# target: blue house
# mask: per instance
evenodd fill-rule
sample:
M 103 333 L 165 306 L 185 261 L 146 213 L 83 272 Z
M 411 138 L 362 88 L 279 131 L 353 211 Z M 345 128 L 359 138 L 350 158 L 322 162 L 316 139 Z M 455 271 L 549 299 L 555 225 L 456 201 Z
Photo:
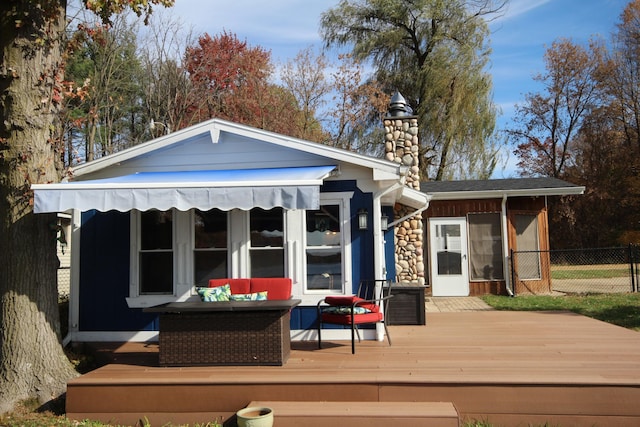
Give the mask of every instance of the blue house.
M 425 289 L 434 296 L 460 296 L 534 291 L 544 293 L 551 290 L 547 208 L 547 197 L 582 194 L 585 188 L 552 178 L 427 182 L 420 179 L 418 123 L 400 94 L 394 94 L 385 122 L 384 159 L 376 158 L 217 119 L 213 119 L 74 168 L 71 178 L 62 183 L 34 185 L 34 212 L 66 212 L 71 220 L 70 332 L 67 341 L 145 341 L 157 338 L 158 318 L 142 309 L 170 302 L 198 300 L 196 289 L 214 278 L 291 277 L 293 297 L 302 301 L 291 313 L 292 339 L 315 339 L 316 304 L 328 295 L 353 295 L 361 280 L 389 279 Z M 510 276 L 510 251 L 535 251 L 515 263 L 523 271 L 515 281 Z M 348 331 L 328 329 L 326 339 L 349 339 Z M 384 328 L 365 331 L 365 337 L 383 339 Z
M 293 297 L 303 301 L 291 314 L 292 339 L 313 339 L 317 302 L 330 294 L 353 294 L 361 280 L 395 278 L 394 226 L 426 210 L 429 196 L 419 191 L 419 180 L 411 183 L 412 159 L 374 158 L 217 119 L 213 119 L 73 168 L 72 179 L 56 184 L 34 185 L 35 212 L 71 212 L 71 242 L 70 341 L 143 341 L 156 339 L 158 327 L 157 315 L 143 312 L 144 308 L 169 302 L 197 300 L 196 286 L 206 286 L 210 278 L 233 277 L 290 277 L 293 283 Z M 334 329 L 334 338 L 342 337 L 343 331 Z M 422 240 L 421 224 L 415 238 Z

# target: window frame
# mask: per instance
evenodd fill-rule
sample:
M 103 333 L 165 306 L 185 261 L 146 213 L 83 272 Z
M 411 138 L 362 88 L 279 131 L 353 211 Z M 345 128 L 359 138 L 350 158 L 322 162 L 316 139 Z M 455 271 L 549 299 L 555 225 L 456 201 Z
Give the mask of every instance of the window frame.
M 351 258 L 351 200 L 354 192 L 335 192 L 333 193 L 320 193 L 320 205 L 338 205 L 340 209 L 343 289 L 339 292 L 326 290 L 307 290 L 306 241 L 306 210 L 291 210 L 283 209 L 283 228 L 284 276 L 293 278 L 293 293 L 302 300 L 302 305 L 314 305 L 326 295 L 335 294 L 353 294 Z M 180 211 L 172 208 L 174 224 L 173 231 L 174 270 L 173 274 L 174 292 L 170 295 L 145 295 L 139 293 L 139 275 L 138 253 L 140 246 L 140 212 L 136 210 L 130 211 L 130 260 L 129 295 L 126 299 L 128 306 L 132 308 L 143 308 L 170 302 L 191 300 L 197 297 L 194 282 L 194 263 L 193 256 L 195 243 L 194 228 L 194 210 Z M 250 211 L 236 209 L 227 211 L 227 277 L 249 277 L 250 248 Z
M 178 210 L 171 208 L 173 225 L 172 230 L 173 278 L 173 292 L 166 294 L 142 294 L 140 291 L 140 270 L 139 257 L 142 245 L 141 236 L 141 216 L 142 212 L 138 210 L 134 210 L 130 212 L 130 247 L 129 292 L 129 296 L 126 300 L 129 307 L 148 307 L 174 301 L 178 298 L 180 290 L 178 289 L 180 270 L 178 259 L 179 255 L 178 236 L 182 221 Z
M 283 208 L 276 208 L 278 207 L 267 210 L 262 209 L 267 212 L 274 209 L 281 209 L 282 231 L 282 239 L 281 246 L 253 246 L 251 239 L 251 217 L 252 213 L 256 207 L 246 212 L 246 250 L 245 255 L 246 263 L 245 267 L 248 272 L 248 277 L 268 277 L 262 275 L 258 276 L 254 276 L 252 272 L 252 255 L 256 253 L 282 250 L 282 255 L 283 265 L 282 276 L 276 276 L 278 277 L 287 276 L 288 267 L 287 262 L 288 255 L 287 246 L 287 240 L 288 236 L 287 229 L 287 210 Z
M 195 252 L 225 252 L 226 258 L 226 272 L 224 278 L 230 277 L 231 253 L 231 228 L 229 211 L 222 211 L 226 216 L 226 246 L 223 248 L 196 248 L 196 238 L 195 234 L 196 230 L 196 211 L 203 212 L 208 212 L 215 209 L 215 208 L 208 211 L 203 211 L 199 209 L 191 209 L 188 211 L 190 218 L 190 233 L 191 237 L 189 243 L 191 255 L 191 262 L 187 267 L 193 283 L 192 290 L 193 296 L 197 293 L 195 288 L 198 286 L 195 282 L 195 272 L 196 268 L 195 257 Z
M 305 210 L 302 216 L 300 229 L 301 239 L 300 261 L 301 265 L 302 296 L 303 304 L 315 304 L 327 295 L 344 295 L 353 293 L 352 286 L 351 249 L 351 216 L 350 201 L 353 195 L 353 192 L 341 192 L 339 193 L 321 193 L 320 198 L 320 206 L 327 205 L 337 205 L 340 215 L 340 238 L 342 262 L 341 268 L 342 280 L 342 287 L 340 291 L 324 289 L 309 289 L 307 286 L 307 267 L 306 256 L 308 247 L 307 242 L 307 216 Z

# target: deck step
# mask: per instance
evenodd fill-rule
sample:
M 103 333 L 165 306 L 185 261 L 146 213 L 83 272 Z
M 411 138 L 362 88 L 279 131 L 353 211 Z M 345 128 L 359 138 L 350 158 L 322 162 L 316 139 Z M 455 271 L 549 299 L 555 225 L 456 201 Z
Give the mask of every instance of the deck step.
M 253 401 L 248 406 L 256 406 L 273 408 L 275 425 L 282 427 L 304 426 L 311 427 L 333 425 L 347 425 L 351 427 L 370 427 L 374 425 L 394 425 L 406 427 L 459 427 L 459 415 L 452 402 L 380 402 L 376 401 L 360 402 L 313 402 L 291 401 Z

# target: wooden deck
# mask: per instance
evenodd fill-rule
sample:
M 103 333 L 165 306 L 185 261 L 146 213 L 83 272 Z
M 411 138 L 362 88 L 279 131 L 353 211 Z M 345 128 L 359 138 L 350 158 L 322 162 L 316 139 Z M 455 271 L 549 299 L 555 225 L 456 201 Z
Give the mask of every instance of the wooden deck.
M 101 347 L 101 352 L 113 362 L 70 382 L 67 393 L 67 416 L 72 419 L 92 419 L 130 425 L 145 417 L 155 425 L 167 423 L 201 423 L 215 419 L 235 426 L 233 414 L 253 401 L 279 402 L 282 417 L 275 411 L 276 426 L 315 425 L 309 422 L 286 421 L 295 405 L 320 408 L 313 416 L 320 422 L 326 415 L 326 402 L 343 402 L 343 406 L 332 404 L 330 412 L 335 415 L 351 408 L 371 407 L 371 402 L 394 402 L 394 412 L 385 406 L 387 415 L 416 413 L 416 402 L 424 402 L 422 423 L 413 424 L 396 419 L 388 425 L 452 425 L 450 405 L 456 410 L 460 421 L 474 419 L 492 422 L 496 426 L 516 426 L 542 424 L 563 426 L 640 426 L 640 333 L 567 312 L 484 312 L 429 313 L 426 326 L 390 326 L 393 346 L 385 342 L 368 341 L 358 344 L 355 356 L 350 353 L 350 341 L 326 342 L 320 351 L 315 342 L 293 342 L 290 360 L 283 367 L 198 367 L 176 368 L 158 367 L 157 344 L 129 344 Z M 349 421 L 349 425 L 372 425 L 370 421 Z M 339 425 L 330 417 L 323 421 Z M 427 408 L 434 408 L 430 419 Z

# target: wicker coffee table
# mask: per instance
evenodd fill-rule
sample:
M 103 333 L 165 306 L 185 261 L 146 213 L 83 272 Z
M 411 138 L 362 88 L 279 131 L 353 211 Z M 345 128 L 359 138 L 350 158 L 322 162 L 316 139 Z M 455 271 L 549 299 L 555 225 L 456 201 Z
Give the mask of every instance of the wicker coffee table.
M 161 366 L 234 365 L 284 365 L 290 354 L 290 310 L 301 302 L 299 300 L 283 300 L 222 302 L 175 302 L 145 309 L 145 312 L 160 313 L 159 340 L 159 362 Z

